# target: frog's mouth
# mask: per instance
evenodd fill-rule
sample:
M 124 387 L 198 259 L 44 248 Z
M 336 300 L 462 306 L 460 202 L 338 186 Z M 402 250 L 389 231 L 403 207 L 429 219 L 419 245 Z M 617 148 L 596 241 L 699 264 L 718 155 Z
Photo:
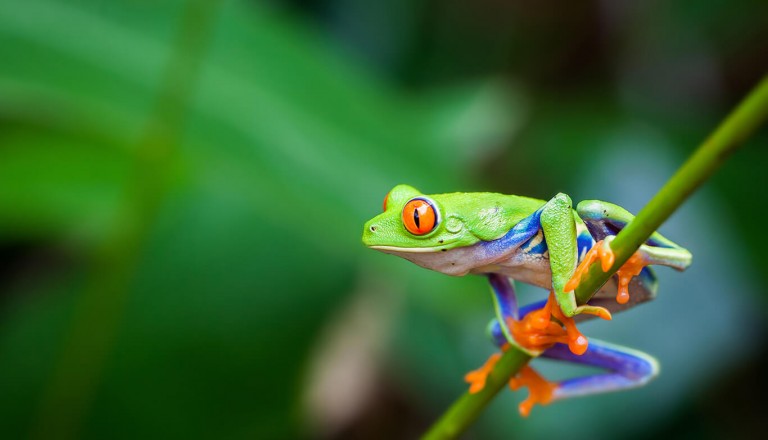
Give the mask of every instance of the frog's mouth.
M 431 247 L 427 247 L 411 248 L 405 247 L 387 246 L 375 245 L 373 246 L 369 246 L 369 248 L 385 252 L 408 253 L 430 253 L 449 250 L 445 246 Z

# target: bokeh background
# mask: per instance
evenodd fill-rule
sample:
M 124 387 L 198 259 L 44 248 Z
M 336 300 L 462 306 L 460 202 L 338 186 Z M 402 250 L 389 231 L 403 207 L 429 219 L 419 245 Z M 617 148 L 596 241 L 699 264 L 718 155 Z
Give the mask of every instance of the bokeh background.
M 0 434 L 4 438 L 413 438 L 423 431 L 466 387 L 461 378 L 494 351 L 483 330 L 492 313 L 490 292 L 482 279 L 448 277 L 366 249 L 359 243 L 363 222 L 379 212 L 383 196 L 397 183 L 409 183 L 427 192 L 492 191 L 548 198 L 562 190 L 577 200 L 597 197 L 638 211 L 683 160 L 768 69 L 768 6 L 763 0 L 589 1 L 361 1 L 339 0 L 207 1 L 5 0 L 0 5 Z M 529 419 L 520 419 L 515 408 L 525 393 L 503 392 L 466 437 L 642 438 L 659 435 L 698 438 L 745 437 L 764 429 L 768 345 L 765 331 L 768 195 L 768 134 L 764 129 L 667 222 L 661 232 L 694 252 L 694 266 L 683 274 L 661 268 L 659 299 L 607 322 L 584 323 L 586 334 L 646 351 L 661 359 L 662 377 L 643 389 L 537 407 Z M 547 377 L 560 378 L 586 371 L 535 361 Z M 542 297 L 544 292 L 521 288 L 525 300 Z

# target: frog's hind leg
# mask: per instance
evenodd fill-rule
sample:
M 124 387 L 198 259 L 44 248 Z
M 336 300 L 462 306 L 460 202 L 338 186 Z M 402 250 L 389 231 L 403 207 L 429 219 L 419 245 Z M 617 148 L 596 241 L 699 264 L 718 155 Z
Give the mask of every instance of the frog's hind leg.
M 584 257 L 571 278 L 566 285 L 566 290 L 574 290 L 593 262 L 600 260 L 603 270 L 607 272 L 613 264 L 614 254 L 610 247 L 610 243 L 618 232 L 634 219 L 633 215 L 619 206 L 605 202 L 593 200 L 580 202 L 577 208 L 577 213 L 584 221 L 591 234 L 597 242 L 594 246 Z M 655 231 L 651 236 L 638 250 L 617 272 L 619 281 L 616 301 L 621 304 L 625 304 L 630 300 L 628 286 L 632 278 L 640 273 L 646 265 L 665 265 L 682 271 L 690 265 L 692 257 L 690 252 Z
M 579 203 L 576 209 L 579 217 L 583 219 L 592 236 L 596 241 L 603 240 L 616 235 L 630 222 L 634 219 L 633 215 L 620 206 L 611 203 L 595 200 L 586 200 Z M 654 232 L 639 250 L 644 256 L 648 264 L 668 266 L 678 270 L 684 270 L 690 265 L 692 258 L 691 253 L 677 244 L 666 238 L 658 232 Z
M 687 250 L 679 247 L 675 248 L 652 246 L 643 243 L 637 251 L 642 254 L 644 259 L 648 265 L 664 265 L 679 270 L 684 270 L 690 265 L 692 258 L 691 253 Z
M 586 353 L 580 356 L 574 355 L 564 344 L 556 344 L 542 354 L 543 357 L 607 369 L 608 373 L 573 378 L 558 382 L 552 394 L 552 401 L 574 397 L 623 390 L 643 386 L 658 375 L 659 368 L 656 359 L 642 352 L 600 341 L 592 340 Z

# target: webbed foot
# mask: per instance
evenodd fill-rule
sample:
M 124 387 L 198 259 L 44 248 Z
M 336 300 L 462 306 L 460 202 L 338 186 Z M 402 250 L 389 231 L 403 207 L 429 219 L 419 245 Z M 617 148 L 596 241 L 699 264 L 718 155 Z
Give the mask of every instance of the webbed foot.
M 526 365 L 520 371 L 517 375 L 510 380 L 509 385 L 512 390 L 517 390 L 525 385 L 529 390 L 529 395 L 519 406 L 519 412 L 523 417 L 527 417 L 535 404 L 546 405 L 552 401 L 554 391 L 557 387 L 557 383 L 549 382 L 541 376 L 532 368 Z

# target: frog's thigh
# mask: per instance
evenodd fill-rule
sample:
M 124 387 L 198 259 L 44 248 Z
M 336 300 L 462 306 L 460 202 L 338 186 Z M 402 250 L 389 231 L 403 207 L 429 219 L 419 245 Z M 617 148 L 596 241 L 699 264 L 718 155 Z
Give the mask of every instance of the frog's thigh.
M 617 205 L 607 202 L 596 200 L 584 200 L 577 205 L 576 209 L 577 213 L 587 224 L 595 239 L 600 240 L 609 235 L 615 235 L 615 231 L 623 229 L 627 224 L 634 220 L 635 216 L 625 209 Z M 681 249 L 683 248 L 665 237 L 658 232 L 654 231 L 647 242 L 650 246 L 665 248 Z M 612 229 L 608 228 L 607 225 L 612 225 Z
M 564 287 L 572 275 L 577 265 L 577 246 L 576 223 L 573 217 L 571 200 L 567 195 L 560 193 L 550 200 L 543 208 L 540 219 L 542 228 L 548 249 L 552 276 L 552 287 L 559 305 L 564 314 L 569 317 L 574 315 L 577 307 L 574 294 L 570 292 L 565 292 Z
M 657 361 L 649 355 L 638 351 L 591 339 L 588 350 L 582 355 L 574 355 L 569 349 L 567 345 L 557 344 L 544 352 L 541 356 L 552 359 L 562 360 L 575 363 L 607 369 L 609 373 L 579 377 L 565 380 L 558 383 L 553 395 L 553 399 L 559 399 L 615 391 L 638 387 L 644 385 L 656 376 L 659 370 Z

